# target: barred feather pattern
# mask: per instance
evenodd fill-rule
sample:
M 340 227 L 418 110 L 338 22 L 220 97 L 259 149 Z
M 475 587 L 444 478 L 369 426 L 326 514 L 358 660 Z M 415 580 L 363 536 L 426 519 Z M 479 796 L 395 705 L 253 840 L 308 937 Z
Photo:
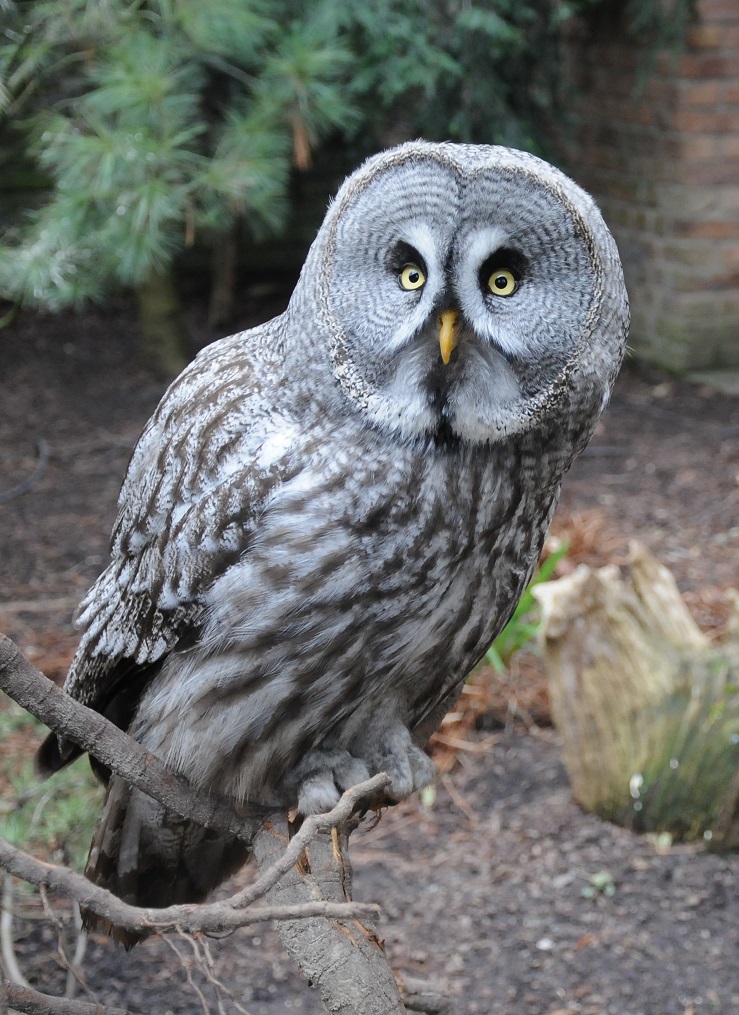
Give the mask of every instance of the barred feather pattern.
M 373 158 L 344 184 L 316 239 L 286 314 L 263 326 L 211 345 L 172 384 L 136 446 L 122 490 L 109 565 L 80 606 L 81 643 L 66 682 L 68 692 L 110 716 L 194 785 L 244 801 L 314 811 L 329 808 L 343 788 L 383 769 L 391 776 L 390 795 L 399 800 L 434 777 L 422 747 L 467 674 L 511 615 L 538 559 L 563 476 L 590 436 L 610 393 L 623 353 L 629 310 L 615 245 L 590 197 L 541 160 L 507 149 L 418 143 Z M 93 842 L 87 871 L 93 879 L 141 905 L 199 899 L 244 858 L 244 850 L 170 813 L 114 776 Z M 456 348 L 448 363 L 440 359 L 439 312 L 452 307 L 457 316 Z M 508 264 L 518 272 L 515 296 L 502 301 L 488 287 L 488 273 Z M 409 292 L 398 281 L 403 262 L 417 266 L 421 285 Z M 47 770 L 64 763 L 69 747 L 40 756 Z

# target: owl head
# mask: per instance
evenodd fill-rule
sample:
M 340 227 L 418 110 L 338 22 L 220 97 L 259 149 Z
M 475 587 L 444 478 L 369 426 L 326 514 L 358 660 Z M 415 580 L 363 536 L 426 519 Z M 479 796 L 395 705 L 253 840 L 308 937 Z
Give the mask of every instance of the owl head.
M 309 255 L 294 297 L 304 319 L 306 305 L 316 312 L 315 344 L 343 397 L 372 424 L 412 440 L 442 433 L 472 444 L 494 442 L 537 426 L 546 415 L 555 415 L 574 391 L 599 411 L 606 400 L 622 358 L 628 322 L 628 303 L 616 246 L 592 199 L 560 171 L 534 156 L 502 147 L 414 142 L 373 157 L 345 181 L 330 209 Z

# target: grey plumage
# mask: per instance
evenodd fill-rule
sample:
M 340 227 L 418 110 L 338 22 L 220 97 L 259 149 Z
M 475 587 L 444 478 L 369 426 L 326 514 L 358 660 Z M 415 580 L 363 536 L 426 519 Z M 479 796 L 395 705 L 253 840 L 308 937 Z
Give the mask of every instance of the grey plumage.
M 65 686 L 71 695 L 107 714 L 194 784 L 245 800 L 320 811 L 335 802 L 341 789 L 376 771 L 388 770 L 397 800 L 432 779 L 432 765 L 421 749 L 466 675 L 511 615 L 537 561 L 564 473 L 588 439 L 608 397 L 623 354 L 629 310 L 616 248 L 592 200 L 559 171 L 532 156 L 502 148 L 417 142 L 375 156 L 346 181 L 325 218 L 286 313 L 265 325 L 211 345 L 172 384 L 138 442 L 121 493 L 110 564 L 83 601 L 79 618 L 83 636 Z M 92 878 L 135 902 L 152 905 L 201 897 L 244 857 L 240 849 L 181 820 L 113 776 L 87 867 Z M 50 738 L 39 756 L 43 771 L 59 768 L 74 749 Z M 448 316 L 446 364 L 440 352 L 440 313 Z

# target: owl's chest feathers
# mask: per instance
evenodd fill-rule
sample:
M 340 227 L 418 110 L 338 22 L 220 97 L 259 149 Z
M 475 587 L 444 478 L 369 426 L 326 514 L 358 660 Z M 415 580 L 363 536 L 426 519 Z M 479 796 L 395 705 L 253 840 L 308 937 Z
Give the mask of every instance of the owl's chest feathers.
M 319 742 L 346 748 L 379 715 L 392 714 L 413 730 L 466 675 L 511 614 L 538 557 L 564 466 L 558 455 L 523 437 L 483 450 L 383 443 L 366 437 L 334 442 L 323 452 L 316 446 L 309 465 L 271 493 L 246 552 L 211 584 L 204 596 L 204 623 L 195 647 L 171 655 L 142 705 L 132 733 L 195 781 L 205 785 L 216 772 L 233 773 L 235 793 L 243 795 L 298 761 L 303 751 Z
M 337 454 L 299 475 L 273 496 L 247 554 L 212 586 L 208 601 L 209 618 L 203 640 L 210 659 L 231 657 L 224 669 L 257 687 L 279 672 L 286 688 L 300 685 L 322 700 L 340 692 L 347 700 L 392 693 L 403 698 L 409 709 L 448 675 L 448 659 L 456 659 L 459 679 L 481 654 L 507 615 L 507 604 L 519 595 L 537 555 L 560 478 L 517 442 L 488 452 L 366 444 L 363 456 Z M 224 666 L 213 678 L 223 682 Z

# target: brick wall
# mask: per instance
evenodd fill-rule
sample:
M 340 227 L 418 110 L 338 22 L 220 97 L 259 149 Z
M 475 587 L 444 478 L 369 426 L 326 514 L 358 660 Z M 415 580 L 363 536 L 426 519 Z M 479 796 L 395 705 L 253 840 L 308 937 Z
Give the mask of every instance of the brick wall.
M 643 87 L 638 88 L 646 57 L 612 25 L 600 25 L 575 40 L 574 64 L 582 97 L 577 106 L 579 125 L 577 140 L 566 147 L 565 161 L 568 172 L 594 194 L 619 244 L 632 304 L 633 319 L 631 343 L 638 356 L 677 371 L 717 367 L 739 367 L 739 0 L 698 0 L 698 17 L 681 55 L 659 54 Z

